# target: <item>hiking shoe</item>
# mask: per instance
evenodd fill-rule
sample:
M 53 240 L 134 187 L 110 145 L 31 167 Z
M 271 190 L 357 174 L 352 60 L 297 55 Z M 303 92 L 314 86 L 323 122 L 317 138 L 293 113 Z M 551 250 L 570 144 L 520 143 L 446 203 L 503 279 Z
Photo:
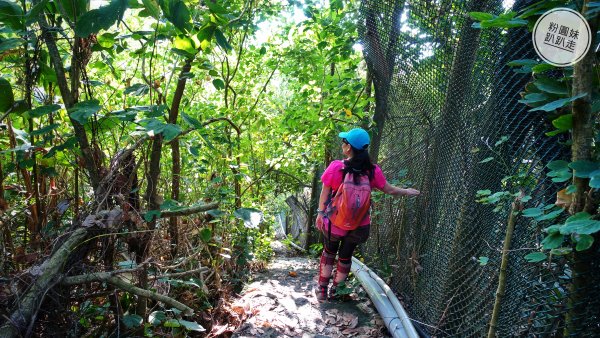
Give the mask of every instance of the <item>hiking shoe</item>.
M 323 302 L 327 300 L 328 296 L 328 289 L 326 286 L 322 286 L 318 285 L 315 289 L 315 293 L 316 297 L 319 302 Z

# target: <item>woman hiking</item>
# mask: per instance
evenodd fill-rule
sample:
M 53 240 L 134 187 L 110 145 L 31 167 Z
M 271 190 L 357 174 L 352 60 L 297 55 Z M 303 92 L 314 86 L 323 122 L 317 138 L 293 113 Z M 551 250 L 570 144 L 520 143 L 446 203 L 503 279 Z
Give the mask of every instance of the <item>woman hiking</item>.
M 378 165 L 372 163 L 367 149 L 370 142 L 370 137 L 364 129 L 356 128 L 346 132 L 342 132 L 338 135 L 342 140 L 342 150 L 347 159 L 332 161 L 321 177 L 323 185 L 320 197 L 316 222 L 317 228 L 324 233 L 324 246 L 320 261 L 318 285 L 315 291 L 317 299 L 321 302 L 335 297 L 336 288 L 340 282 L 345 281 L 350 271 L 352 254 L 357 245 L 365 242 L 369 236 L 370 222 L 370 192 L 373 187 L 387 194 L 398 196 L 402 195 L 411 196 L 416 196 L 421 193 L 415 189 L 403 189 L 389 184 Z M 336 254 L 338 260 L 331 290 L 328 290 Z

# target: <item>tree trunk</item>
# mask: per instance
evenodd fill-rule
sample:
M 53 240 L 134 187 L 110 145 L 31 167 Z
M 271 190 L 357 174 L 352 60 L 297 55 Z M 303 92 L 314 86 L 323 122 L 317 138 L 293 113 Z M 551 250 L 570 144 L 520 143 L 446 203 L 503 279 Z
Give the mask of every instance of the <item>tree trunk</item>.
M 574 101 L 572 111 L 573 118 L 572 127 L 572 161 L 592 160 L 592 150 L 594 139 L 593 129 L 595 117 L 592 112 L 591 103 L 594 76 L 593 68 L 595 55 L 591 49 L 584 58 L 573 66 L 573 85 L 572 92 L 573 96 L 586 93 L 586 95 Z M 566 337 L 580 333 L 587 318 L 586 312 L 589 306 L 588 298 L 594 285 L 590 275 L 593 270 L 593 262 L 598 259 L 598 255 L 594 249 L 598 246 L 599 235 L 594 234 L 595 242 L 593 248 L 581 252 L 575 251 L 571 256 L 572 281 L 568 288 L 569 296 L 567 305 L 568 311 L 565 317 L 565 326 L 563 334 Z M 577 187 L 577 191 L 573 194 L 570 210 L 571 215 L 583 211 L 594 214 L 597 208 L 596 204 L 589 196 L 589 179 L 585 178 L 573 177 L 573 184 Z M 597 32 L 599 18 L 597 15 L 590 23 L 591 32 Z M 582 8 L 582 13 L 586 13 L 590 0 L 586 0 Z M 596 41 L 594 33 L 591 38 Z
M 172 176 L 171 180 L 172 184 L 171 191 L 171 198 L 176 201 L 180 202 L 180 186 L 181 164 L 180 146 L 179 139 L 177 138 L 171 142 L 172 162 Z M 169 220 L 169 232 L 171 240 L 171 257 L 176 258 L 178 251 L 179 240 L 178 223 L 178 217 L 171 217 Z M 185 79 L 180 78 L 179 81 L 184 81 L 183 85 L 177 87 L 169 115 L 169 123 L 176 124 L 178 117 L 181 98 L 183 95 L 183 91 L 185 88 Z M 182 69 L 181 74 L 188 73 L 191 69 L 191 59 L 187 59 Z M 179 100 L 175 100 L 178 96 Z
M 306 227 L 306 240 L 304 245 L 304 249 L 308 250 L 309 246 L 314 243 L 313 235 L 314 231 L 312 225 L 315 224 L 316 217 L 319 199 L 320 195 L 319 182 L 319 177 L 320 167 L 317 165 L 315 165 L 313 171 L 313 177 L 312 181 L 310 201 Z

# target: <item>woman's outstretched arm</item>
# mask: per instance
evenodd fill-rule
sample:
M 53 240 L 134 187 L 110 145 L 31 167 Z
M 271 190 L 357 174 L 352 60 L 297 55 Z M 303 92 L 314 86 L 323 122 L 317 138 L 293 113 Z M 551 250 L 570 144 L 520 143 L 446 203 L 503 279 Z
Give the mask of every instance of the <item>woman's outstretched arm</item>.
M 416 196 L 420 194 L 420 191 L 412 188 L 405 189 L 394 186 L 386 182 L 386 183 L 382 190 L 384 193 L 396 196 L 404 195 L 407 196 Z

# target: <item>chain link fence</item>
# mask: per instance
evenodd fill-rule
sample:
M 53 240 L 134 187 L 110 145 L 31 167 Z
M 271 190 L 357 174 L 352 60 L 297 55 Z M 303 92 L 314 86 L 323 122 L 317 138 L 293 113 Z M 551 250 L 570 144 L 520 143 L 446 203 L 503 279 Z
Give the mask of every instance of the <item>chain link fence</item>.
M 500 12 L 511 6 L 517 10 L 533 2 L 517 0 L 514 4 L 487 0 L 457 1 L 392 1 L 366 0 L 362 2 L 360 34 L 368 66 L 375 79 L 377 112 L 385 117 L 378 161 L 389 180 L 402 179 L 403 170 L 422 195 L 417 198 L 384 198 L 376 204 L 371 238 L 362 249 L 369 263 L 390 277 L 390 285 L 401 297 L 410 315 L 432 337 L 481 337 L 487 334 L 495 298 L 510 205 L 506 203 L 494 212 L 494 206 L 476 202 L 476 191 L 488 189 L 492 192 L 515 189 L 505 177 L 521 178 L 520 185 L 532 198 L 525 207 L 554 203 L 557 191 L 565 187 L 547 179 L 545 165 L 552 160 L 570 158 L 570 148 L 564 145 L 568 135 L 549 137 L 544 134 L 553 129 L 544 112 L 528 112 L 529 108 L 519 102 L 519 94 L 530 80 L 530 74 L 516 72 L 506 64 L 511 60 L 536 58 L 530 34 L 525 28 L 480 30 L 471 27 L 473 21 L 467 16 L 470 11 Z M 512 241 L 507 274 L 506 293 L 502 300 L 497 332 L 498 337 L 516 336 L 543 337 L 563 336 L 572 262 L 563 257 L 554 257 L 551 262 L 528 263 L 524 256 L 539 249 L 544 227 L 524 217 L 518 217 Z M 600 336 L 600 284 L 597 254 L 590 277 L 585 317 L 575 336 Z M 481 264 L 478 257 L 488 258 L 487 264 Z

